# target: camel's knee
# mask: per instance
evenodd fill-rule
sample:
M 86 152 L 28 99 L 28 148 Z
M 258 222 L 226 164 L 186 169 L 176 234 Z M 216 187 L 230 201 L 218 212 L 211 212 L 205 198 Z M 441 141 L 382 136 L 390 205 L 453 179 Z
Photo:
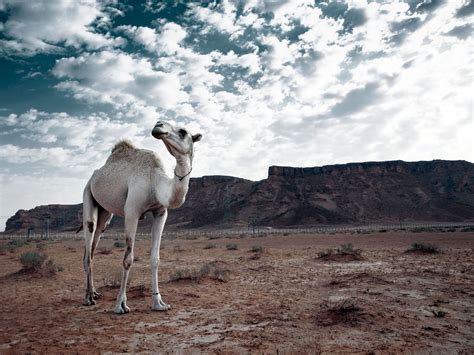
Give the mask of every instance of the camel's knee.
M 93 221 L 87 221 L 86 226 L 87 224 L 87 228 L 89 232 L 90 233 L 94 233 L 95 225 Z
M 126 249 L 123 261 L 123 267 L 127 270 L 132 266 L 133 262 L 134 255 L 133 254 L 133 248 L 129 246 L 127 246 L 127 249 Z
M 158 267 L 160 263 L 160 258 L 158 257 L 159 258 L 153 257 L 151 257 L 151 266 L 153 269 L 158 268 Z

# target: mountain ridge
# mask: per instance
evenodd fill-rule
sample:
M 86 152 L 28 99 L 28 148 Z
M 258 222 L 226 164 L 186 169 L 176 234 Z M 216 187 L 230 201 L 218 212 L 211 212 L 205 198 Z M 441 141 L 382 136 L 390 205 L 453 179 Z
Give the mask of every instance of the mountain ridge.
M 213 175 L 190 179 L 189 191 L 183 206 L 178 209 L 169 211 L 167 228 L 216 228 L 226 226 L 245 226 L 249 223 L 271 226 L 297 226 L 329 224 L 347 224 L 364 222 L 425 221 L 461 221 L 474 220 L 474 164 L 463 160 L 439 160 L 412 162 L 395 160 L 391 161 L 360 162 L 310 167 L 269 166 L 267 179 L 256 181 L 225 175 Z M 58 205 L 38 206 L 28 211 L 20 210 L 6 222 L 6 232 L 21 232 L 32 226 L 36 232 L 42 228 L 45 214 L 50 214 L 49 229 L 58 231 L 74 229 L 80 225 L 81 205 Z M 147 215 L 139 225 L 140 229 L 148 229 L 151 224 L 151 217 Z M 121 228 L 124 222 L 115 216 L 111 228 Z

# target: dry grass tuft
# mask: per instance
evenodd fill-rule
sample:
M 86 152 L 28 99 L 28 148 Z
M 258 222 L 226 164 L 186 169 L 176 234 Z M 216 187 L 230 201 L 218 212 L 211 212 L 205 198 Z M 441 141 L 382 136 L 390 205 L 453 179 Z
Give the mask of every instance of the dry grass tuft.
M 364 315 L 366 314 L 361 307 L 357 305 L 355 300 L 351 299 L 347 299 L 332 306 L 324 305 L 324 304 L 320 306 L 320 310 L 317 312 L 316 319 L 316 323 L 325 326 L 330 326 L 340 324 L 354 325 L 362 321 Z
M 318 259 L 326 261 L 352 261 L 363 260 L 360 249 L 355 249 L 351 243 L 346 244 L 341 244 L 338 248 L 325 250 L 318 253 Z
M 436 254 L 440 252 L 439 248 L 436 246 L 432 244 L 428 243 L 416 243 L 416 242 L 412 244 L 410 248 L 405 251 L 405 253 L 426 254 Z
M 223 282 L 227 282 L 229 279 L 229 271 L 222 268 L 211 262 L 203 264 L 199 269 L 188 268 L 175 270 L 170 274 L 168 282 L 190 281 L 195 282 L 201 282 L 205 279 L 209 279 L 218 281 Z

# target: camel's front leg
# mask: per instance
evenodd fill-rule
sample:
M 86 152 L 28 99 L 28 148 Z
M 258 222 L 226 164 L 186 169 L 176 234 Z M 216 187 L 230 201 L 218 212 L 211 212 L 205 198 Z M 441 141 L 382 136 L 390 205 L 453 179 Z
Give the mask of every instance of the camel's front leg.
M 126 211 L 125 222 L 126 246 L 124 255 L 123 264 L 123 272 L 121 286 L 119 293 L 117 297 L 117 302 L 113 312 L 120 314 L 126 313 L 130 312 L 130 308 L 126 304 L 127 299 L 126 296 L 126 290 L 130 269 L 133 263 L 134 256 L 133 252 L 136 232 L 139 215 L 137 214 L 133 214 L 129 215 Z
M 155 310 L 162 311 L 167 310 L 171 308 L 171 306 L 163 302 L 159 291 L 158 278 L 158 268 L 160 260 L 160 256 L 159 255 L 162 233 L 167 217 L 167 210 L 165 209 L 154 214 L 154 220 L 152 230 L 152 238 L 151 261 L 152 291 L 152 309 Z

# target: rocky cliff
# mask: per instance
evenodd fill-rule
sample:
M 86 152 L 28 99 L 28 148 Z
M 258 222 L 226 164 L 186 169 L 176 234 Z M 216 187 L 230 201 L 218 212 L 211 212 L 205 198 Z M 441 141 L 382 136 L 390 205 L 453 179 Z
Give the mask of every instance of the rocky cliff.
M 258 182 L 227 176 L 207 176 L 191 179 L 189 192 L 185 204 L 180 208 L 169 212 L 168 227 L 184 227 L 188 228 L 245 225 L 253 219 L 260 225 L 279 226 L 385 222 L 408 221 L 461 221 L 474 220 L 474 164 L 464 161 L 436 161 L 408 162 L 398 161 L 355 163 L 308 168 L 298 168 L 273 166 L 269 168 L 268 178 Z M 7 221 L 6 232 L 22 231 L 30 225 L 34 227 L 36 233 L 40 232 L 45 212 L 50 214 L 50 229 L 55 230 L 74 229 L 79 223 L 81 205 L 64 206 L 52 205 L 38 207 L 29 211 L 20 210 Z M 152 219 L 148 215 L 140 224 L 140 228 L 148 229 Z M 122 221 L 115 217 L 111 228 L 121 228 Z

